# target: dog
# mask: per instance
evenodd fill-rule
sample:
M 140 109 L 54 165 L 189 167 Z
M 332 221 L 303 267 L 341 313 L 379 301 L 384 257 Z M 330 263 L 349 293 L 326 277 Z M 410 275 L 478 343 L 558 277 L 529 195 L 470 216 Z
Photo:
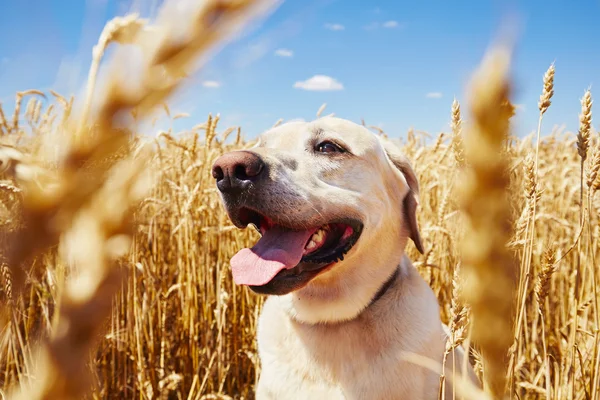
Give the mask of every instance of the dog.
M 243 229 L 252 224 L 262 235 L 254 247 L 240 250 L 230 261 L 235 284 L 247 286 L 256 293 L 268 295 L 258 320 L 257 337 L 261 371 L 256 390 L 256 399 L 439 399 L 440 374 L 408 360 L 405 355 L 414 354 L 442 364 L 447 336 L 439 316 L 439 306 L 434 293 L 405 255 L 405 248 L 410 238 L 420 253 L 424 250 L 417 222 L 419 187 L 417 177 L 409 161 L 392 142 L 351 121 L 332 117 L 323 117 L 311 122 L 290 122 L 263 133 L 253 148 L 225 153 L 213 163 L 212 173 L 228 216 L 235 226 Z M 450 380 L 446 379 L 446 399 L 453 398 Z M 454 365 L 462 365 L 463 353 L 457 353 Z M 469 365 L 469 377 L 474 383 L 477 379 Z

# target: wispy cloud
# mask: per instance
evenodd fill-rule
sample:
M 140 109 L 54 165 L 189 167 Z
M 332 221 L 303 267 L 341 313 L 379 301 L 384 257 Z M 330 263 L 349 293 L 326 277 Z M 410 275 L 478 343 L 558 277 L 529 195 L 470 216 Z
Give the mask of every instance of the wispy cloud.
M 363 26 L 363 29 L 368 30 L 373 30 L 381 28 L 389 29 L 404 28 L 405 26 L 406 25 L 395 20 L 389 20 L 382 23 L 380 22 L 373 22 L 367 25 Z
M 335 79 L 331 77 L 324 75 L 314 75 L 314 76 L 304 81 L 297 81 L 293 87 L 299 89 L 310 91 L 336 91 L 343 90 L 344 88 L 343 84 Z
M 345 29 L 344 25 L 339 24 L 335 23 L 328 23 L 324 25 L 326 29 L 328 29 L 332 31 L 340 31 L 345 30 Z
M 281 49 L 277 49 L 274 54 L 280 57 L 287 57 L 285 58 L 293 57 L 293 51 L 288 49 L 282 48 Z
M 439 99 L 443 97 L 443 94 L 440 92 L 430 92 L 426 94 L 426 98 L 435 99 Z
M 225 126 L 238 126 L 242 124 L 243 122 L 247 122 L 249 118 L 248 119 L 249 115 L 242 113 L 236 112 L 232 112 L 224 115 L 221 121 L 224 127 Z
M 243 69 L 256 62 L 270 52 L 272 48 L 271 39 L 267 37 L 263 38 L 260 38 L 249 44 L 241 49 L 240 50 L 235 57 L 234 62 L 235 68 Z
M 207 88 L 218 88 L 222 85 L 221 84 L 219 81 L 210 80 L 206 81 L 203 81 L 201 85 Z

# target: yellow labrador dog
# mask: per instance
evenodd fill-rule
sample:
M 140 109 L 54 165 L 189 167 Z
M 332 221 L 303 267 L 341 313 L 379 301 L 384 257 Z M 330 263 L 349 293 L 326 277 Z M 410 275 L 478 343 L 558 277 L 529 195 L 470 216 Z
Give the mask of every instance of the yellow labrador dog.
M 254 225 L 263 236 L 252 248 L 239 251 L 231 260 L 234 281 L 268 297 L 258 323 L 258 347 L 262 370 L 256 391 L 257 399 L 411 399 L 437 399 L 439 394 L 439 375 L 406 360 L 404 354 L 413 353 L 441 363 L 446 340 L 435 295 L 403 253 L 409 237 L 423 253 L 416 217 L 418 182 L 409 162 L 392 143 L 347 120 L 325 117 L 312 122 L 291 122 L 264 133 L 255 147 L 247 151 L 232 151 L 216 160 L 212 172 L 231 221 L 240 228 Z

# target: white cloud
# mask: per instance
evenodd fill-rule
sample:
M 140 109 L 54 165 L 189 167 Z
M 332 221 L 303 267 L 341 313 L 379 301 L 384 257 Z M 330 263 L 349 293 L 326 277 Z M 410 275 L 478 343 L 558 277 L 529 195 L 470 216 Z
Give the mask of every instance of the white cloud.
M 280 57 L 287 57 L 285 58 L 293 57 L 293 51 L 288 49 L 282 48 L 281 49 L 277 49 L 274 54 Z
M 344 88 L 342 83 L 331 77 L 323 75 L 314 75 L 314 76 L 304 81 L 297 81 L 293 87 L 299 89 L 310 91 L 334 91 L 343 90 Z
M 392 20 L 388 21 L 387 21 L 381 25 L 385 28 L 397 28 L 399 25 L 400 24 L 396 21 Z
M 209 80 L 207 81 L 203 81 L 202 84 L 204 87 L 209 88 L 219 88 L 221 85 L 221 83 L 217 81 L 213 81 Z
M 332 31 L 341 31 L 345 29 L 345 28 L 343 25 L 335 23 L 336 24 L 328 23 L 326 25 L 325 23 L 325 28 L 328 29 Z
M 426 98 L 434 99 L 438 99 L 442 98 L 443 94 L 440 92 L 430 92 L 426 94 Z

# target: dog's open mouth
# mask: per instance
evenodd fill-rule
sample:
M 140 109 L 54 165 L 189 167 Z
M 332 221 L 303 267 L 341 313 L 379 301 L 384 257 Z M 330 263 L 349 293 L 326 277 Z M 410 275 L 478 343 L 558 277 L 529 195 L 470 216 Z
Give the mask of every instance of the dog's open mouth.
M 231 260 L 232 271 L 235 283 L 255 287 L 265 286 L 275 279 L 287 279 L 307 281 L 332 264 L 343 259 L 345 254 L 354 246 L 360 236 L 363 226 L 361 222 L 353 219 L 349 219 L 332 221 L 324 225 L 306 229 L 301 229 L 275 224 L 268 218 L 254 211 L 244 208 L 238 214 L 239 221 L 242 226 L 253 225 L 260 231 L 262 238 L 251 248 L 242 249 Z

